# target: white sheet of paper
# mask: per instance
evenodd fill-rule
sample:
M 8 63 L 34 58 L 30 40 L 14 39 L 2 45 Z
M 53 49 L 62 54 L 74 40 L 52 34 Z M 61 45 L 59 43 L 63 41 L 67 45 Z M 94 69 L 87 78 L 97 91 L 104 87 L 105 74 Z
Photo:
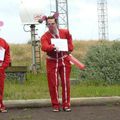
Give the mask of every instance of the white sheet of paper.
M 4 61 L 5 51 L 6 50 L 2 47 L 0 47 L 0 61 Z
M 51 41 L 51 43 L 55 45 L 55 48 L 56 46 L 59 50 L 60 51 L 68 51 L 68 46 L 67 39 L 62 39 L 56 38 L 58 39 L 52 38 Z

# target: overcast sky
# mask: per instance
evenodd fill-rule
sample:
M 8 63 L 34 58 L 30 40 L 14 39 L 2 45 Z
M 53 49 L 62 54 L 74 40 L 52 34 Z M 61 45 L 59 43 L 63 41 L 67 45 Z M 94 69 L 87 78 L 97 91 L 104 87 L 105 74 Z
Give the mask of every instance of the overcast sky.
M 70 31 L 73 37 L 73 39 L 86 40 L 90 40 L 90 39 L 94 40 L 98 39 L 98 24 L 97 4 L 97 0 L 68 0 L 69 26 Z M 27 43 L 28 39 L 29 41 L 31 37 L 31 33 L 29 32 L 25 32 L 23 29 L 23 25 L 20 18 L 20 10 L 21 0 L 0 0 L 0 20 L 4 22 L 4 26 L 2 27 L 0 27 L 0 36 L 10 43 Z M 109 0 L 107 1 L 108 5 L 108 21 L 109 35 L 109 39 L 112 40 L 120 38 L 120 9 L 119 4 L 120 6 L 120 0 Z M 31 1 L 32 4 L 28 3 L 29 6 L 35 6 L 40 8 L 45 15 L 50 15 L 50 5 L 51 5 L 51 9 L 54 9 L 55 6 L 52 5 L 55 1 L 56 0 L 44 0 L 44 3 L 43 0 L 27 0 L 28 1 L 30 2 Z M 36 26 L 37 29 L 38 27 L 38 38 L 44 33 L 46 29 L 45 24 L 41 24 Z M 29 26 L 25 28 L 28 30 L 29 30 Z M 25 1 L 27 1 L 26 0 L 22 0 Z

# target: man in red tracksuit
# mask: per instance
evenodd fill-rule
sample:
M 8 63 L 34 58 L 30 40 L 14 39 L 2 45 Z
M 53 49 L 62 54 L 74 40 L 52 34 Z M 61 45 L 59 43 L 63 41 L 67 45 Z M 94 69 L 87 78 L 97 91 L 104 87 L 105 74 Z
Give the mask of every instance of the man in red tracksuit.
M 70 106 L 70 78 L 71 66 L 70 62 L 67 57 L 68 57 L 69 53 L 71 53 L 73 50 L 73 46 L 72 39 L 71 35 L 68 30 L 62 29 L 58 29 L 57 24 L 57 19 L 53 16 L 48 16 L 46 19 L 46 24 L 48 28 L 48 30 L 41 38 L 41 47 L 43 51 L 47 53 L 46 64 L 47 70 L 47 74 L 49 90 L 52 104 L 53 110 L 55 112 L 59 112 L 60 110 L 59 95 L 58 90 L 59 82 L 59 78 L 61 78 L 62 92 L 62 107 L 64 111 L 69 112 L 71 111 Z M 65 39 L 67 40 L 68 47 L 68 51 L 59 51 L 58 48 L 56 48 L 54 44 L 51 44 L 51 39 L 54 38 L 60 38 L 60 40 Z
M 1 38 L 0 39 L 0 112 L 7 112 L 7 111 L 3 103 L 3 97 L 4 91 L 4 87 L 5 73 L 5 69 L 9 66 L 10 60 L 10 53 L 9 46 L 5 40 Z

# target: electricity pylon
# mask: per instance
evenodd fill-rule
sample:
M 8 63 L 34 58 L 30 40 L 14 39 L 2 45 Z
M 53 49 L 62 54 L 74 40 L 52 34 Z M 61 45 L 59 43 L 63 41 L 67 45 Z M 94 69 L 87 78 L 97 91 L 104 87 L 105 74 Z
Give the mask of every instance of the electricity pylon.
M 98 5 L 97 10 L 98 8 L 98 28 L 99 40 L 108 40 L 109 39 L 108 32 L 108 21 L 107 6 L 107 0 L 98 0 L 97 5 Z

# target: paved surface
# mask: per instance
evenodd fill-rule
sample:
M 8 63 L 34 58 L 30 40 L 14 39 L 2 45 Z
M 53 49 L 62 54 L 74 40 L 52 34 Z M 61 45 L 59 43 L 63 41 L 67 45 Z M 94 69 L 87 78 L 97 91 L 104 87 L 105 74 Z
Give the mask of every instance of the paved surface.
M 58 113 L 58 112 L 56 113 L 51 111 L 51 107 L 36 108 L 32 108 L 16 109 L 9 109 L 8 113 L 0 113 L 0 120 L 120 120 L 120 106 L 80 106 L 76 107 L 72 107 L 72 111 L 70 112 L 64 112 L 62 111 Z
M 61 110 L 62 111 L 55 113 L 56 112 L 52 112 L 52 108 L 49 106 L 51 106 L 50 101 L 49 99 L 37 100 L 13 100 L 5 101 L 5 103 L 8 109 L 8 113 L 0 113 L 0 120 L 120 120 L 120 97 L 116 96 L 114 97 L 97 97 L 79 98 L 75 98 L 71 99 L 72 109 L 72 111 L 70 112 L 64 112 Z

